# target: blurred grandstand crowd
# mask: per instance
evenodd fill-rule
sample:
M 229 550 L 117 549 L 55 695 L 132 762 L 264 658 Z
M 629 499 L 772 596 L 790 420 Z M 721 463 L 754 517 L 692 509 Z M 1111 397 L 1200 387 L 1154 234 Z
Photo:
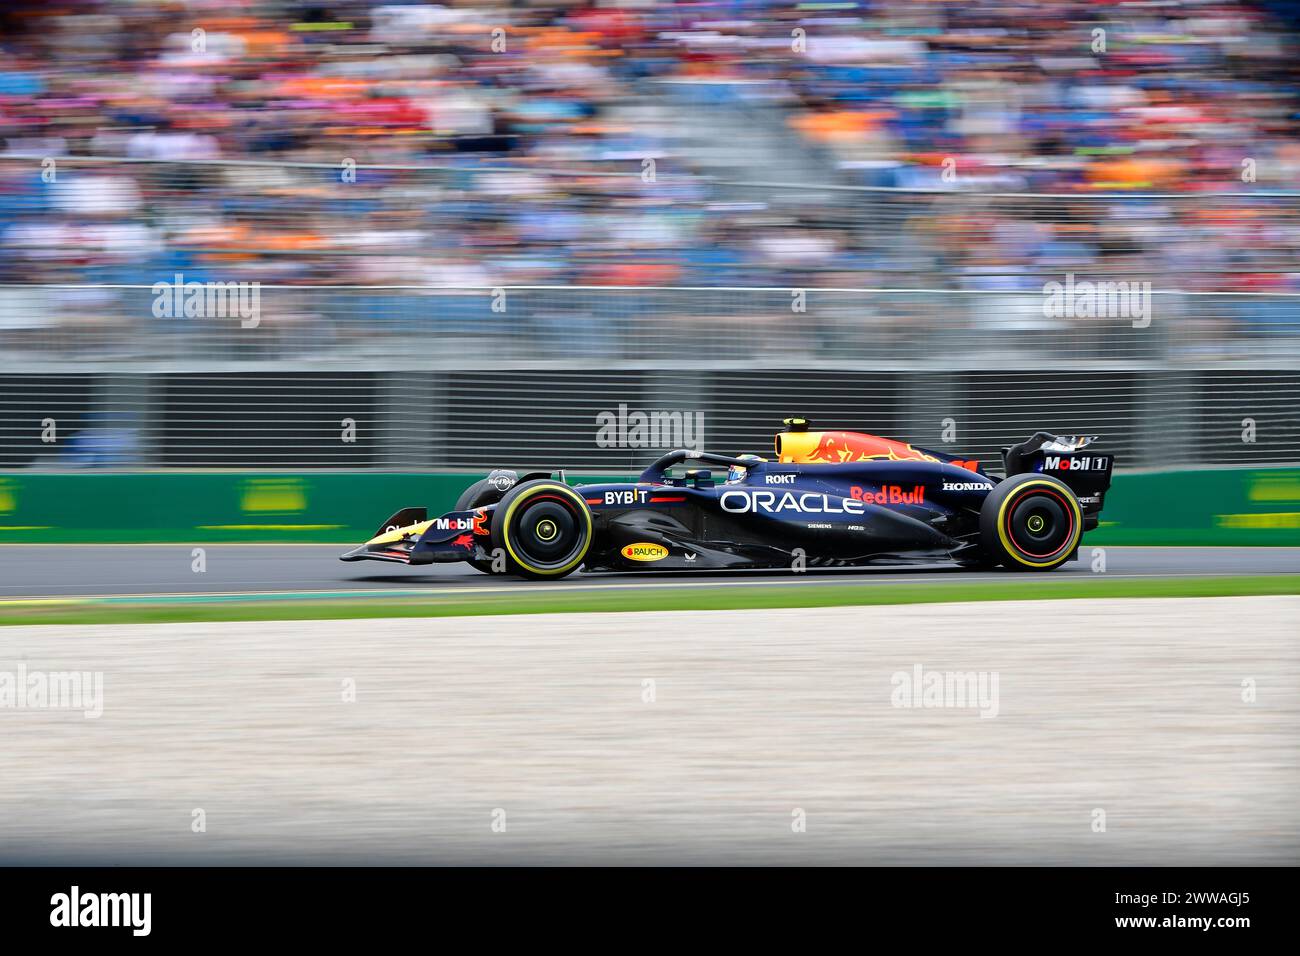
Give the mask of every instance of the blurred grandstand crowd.
M 484 286 L 533 284 L 901 286 L 1036 290 L 1065 271 L 1151 279 L 1157 288 L 1300 290 L 1300 152 L 1296 29 L 1283 5 L 1218 2 L 1113 3 L 1090 0 L 930 0 L 926 2 L 695 2 L 412 4 L 273 0 L 17 0 L 0 12 L 0 283 L 153 283 L 183 272 L 187 279 L 297 284 Z M 706 176 L 700 143 L 683 132 L 740 112 L 773 121 L 803 165 L 785 187 L 721 183 L 730 143 L 711 142 Z M 764 156 L 734 156 L 751 171 Z M 88 161 L 85 157 L 127 157 L 135 163 Z

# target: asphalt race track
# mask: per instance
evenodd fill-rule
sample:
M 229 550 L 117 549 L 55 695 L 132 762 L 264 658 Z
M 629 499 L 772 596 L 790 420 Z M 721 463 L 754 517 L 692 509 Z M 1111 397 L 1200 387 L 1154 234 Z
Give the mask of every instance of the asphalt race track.
M 0 600 L 33 597 L 360 590 L 382 591 L 495 589 L 623 587 L 728 586 L 772 585 L 814 586 L 847 582 L 938 583 L 984 579 L 1007 580 L 1013 571 L 974 572 L 944 565 L 892 565 L 863 570 L 811 570 L 801 574 L 786 572 L 696 572 L 572 575 L 560 582 L 534 582 L 482 574 L 465 565 L 411 567 L 373 562 L 346 563 L 336 560 L 346 545 L 204 545 L 204 571 L 195 571 L 191 545 L 0 545 Z M 1112 578 L 1206 576 L 1300 573 L 1300 548 L 1166 548 L 1110 547 L 1105 549 L 1105 573 Z M 1079 560 L 1066 565 L 1052 575 L 1092 575 L 1092 548 L 1083 547 Z

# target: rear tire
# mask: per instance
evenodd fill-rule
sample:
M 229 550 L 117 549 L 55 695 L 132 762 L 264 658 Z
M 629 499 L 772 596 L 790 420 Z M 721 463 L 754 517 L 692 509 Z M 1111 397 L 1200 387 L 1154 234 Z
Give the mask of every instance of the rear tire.
M 592 543 L 593 525 L 590 511 L 583 496 L 565 484 L 546 479 L 523 482 L 509 490 L 498 505 L 494 516 L 491 539 L 494 546 L 505 549 L 510 570 L 524 577 L 538 579 L 558 579 L 577 569 L 582 563 Z
M 1027 473 L 1009 478 L 998 484 L 982 503 L 980 518 L 981 542 L 985 551 L 1008 569 L 1031 571 L 1052 571 L 1073 557 L 1079 545 L 1083 528 L 1083 514 L 1077 499 L 1069 487 L 1057 479 L 1039 474 Z

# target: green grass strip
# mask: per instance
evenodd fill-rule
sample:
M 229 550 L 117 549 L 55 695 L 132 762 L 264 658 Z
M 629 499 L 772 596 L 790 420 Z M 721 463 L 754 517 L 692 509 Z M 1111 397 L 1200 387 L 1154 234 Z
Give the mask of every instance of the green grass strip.
M 1024 575 L 1008 576 L 1007 581 L 938 582 L 934 584 L 891 584 L 886 581 L 825 585 L 738 586 L 553 591 L 537 588 L 522 592 L 453 595 L 258 601 L 194 597 L 173 601 L 167 598 L 139 599 L 138 603 L 117 599 L 86 598 L 9 604 L 0 609 L 0 624 L 117 624 L 280 620 L 339 620 L 396 617 L 436 617 L 544 613 L 795 608 L 987 601 L 1098 598 L 1168 598 L 1300 594 L 1300 575 L 1151 578 L 1110 578 L 1100 575 L 1065 580 Z

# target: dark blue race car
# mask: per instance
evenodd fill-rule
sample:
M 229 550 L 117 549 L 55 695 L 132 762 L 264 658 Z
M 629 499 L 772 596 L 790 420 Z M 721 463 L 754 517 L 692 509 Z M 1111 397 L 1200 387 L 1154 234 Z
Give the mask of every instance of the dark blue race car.
M 1018 570 L 1051 570 L 1076 557 L 1082 534 L 1096 527 L 1113 468 L 1113 457 L 1090 449 L 1094 437 L 1060 437 L 1044 432 L 1003 450 L 1004 476 L 988 474 L 977 460 L 957 458 L 890 439 L 848 431 L 811 431 L 805 419 L 787 419 L 770 460 L 751 454 L 735 457 L 686 449 L 672 451 L 652 463 L 636 482 L 571 485 L 548 474 L 497 470 L 467 488 L 451 513 L 430 520 L 424 508 L 405 508 L 386 520 L 371 540 L 341 556 L 343 561 L 376 560 L 416 565 L 465 560 L 479 569 L 536 578 L 560 578 L 580 568 L 590 571 L 699 570 L 856 566 L 890 560 L 941 560 L 979 569 L 999 565 Z M 673 469 L 688 463 L 703 465 L 675 476 Z

